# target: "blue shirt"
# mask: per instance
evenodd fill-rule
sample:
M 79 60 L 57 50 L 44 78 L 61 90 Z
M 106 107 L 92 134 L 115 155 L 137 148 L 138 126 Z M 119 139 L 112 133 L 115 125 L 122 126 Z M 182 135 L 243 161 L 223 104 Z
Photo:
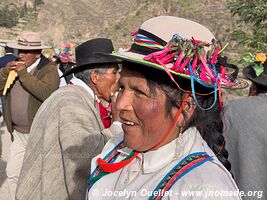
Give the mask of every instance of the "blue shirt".
M 10 53 L 7 53 L 6 55 L 0 58 L 0 68 L 5 67 L 8 62 L 16 60 L 17 58 L 14 54 Z

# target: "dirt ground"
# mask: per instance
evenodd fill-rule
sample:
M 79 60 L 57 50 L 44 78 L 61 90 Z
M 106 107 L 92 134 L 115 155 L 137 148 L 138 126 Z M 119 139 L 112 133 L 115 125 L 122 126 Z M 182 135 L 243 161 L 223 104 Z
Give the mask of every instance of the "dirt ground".
M 6 175 L 5 171 L 8 154 L 9 145 L 11 144 L 10 135 L 5 126 L 2 126 L 0 125 L 1 126 L 0 131 L 0 200 L 8 200 L 8 190 L 6 178 L 7 178 Z M 2 123 L 2 117 L 0 120 Z

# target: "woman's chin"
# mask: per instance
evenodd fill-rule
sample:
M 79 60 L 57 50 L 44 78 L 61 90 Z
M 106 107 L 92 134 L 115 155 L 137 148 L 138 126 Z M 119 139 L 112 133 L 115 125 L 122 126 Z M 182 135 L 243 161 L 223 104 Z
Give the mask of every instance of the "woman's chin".
M 134 137 L 131 136 L 126 133 L 124 133 L 124 142 L 127 147 L 131 149 L 139 151 L 138 150 L 138 145 L 140 145 L 140 143 L 133 142 L 136 141 Z

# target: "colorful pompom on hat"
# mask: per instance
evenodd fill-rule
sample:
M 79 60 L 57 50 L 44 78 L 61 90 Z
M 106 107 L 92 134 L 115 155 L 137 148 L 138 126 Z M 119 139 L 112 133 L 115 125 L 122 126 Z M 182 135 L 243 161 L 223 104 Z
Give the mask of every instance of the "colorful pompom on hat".
M 63 63 L 68 63 L 70 62 L 75 63 L 74 54 L 74 53 L 71 49 L 73 45 L 72 44 L 67 42 L 68 43 L 64 43 L 61 48 L 57 49 L 54 50 L 54 53 L 53 57 L 57 59 L 61 59 L 59 60 Z
M 136 63 L 145 66 L 154 68 L 160 70 L 165 71 L 172 79 L 179 80 L 179 82 L 185 82 L 186 87 L 181 87 L 180 89 L 192 92 L 193 94 L 208 94 L 213 92 L 217 93 L 218 88 L 225 86 L 230 87 L 234 87 L 236 83 L 236 79 L 235 81 L 229 79 L 224 66 L 217 64 L 219 54 L 220 54 L 223 49 L 220 43 L 216 41 L 214 36 L 205 26 L 190 20 L 172 16 L 160 16 L 149 19 L 142 24 L 137 32 L 132 33 L 134 39 L 130 49 L 121 49 L 117 52 L 114 52 L 110 55 L 124 61 Z

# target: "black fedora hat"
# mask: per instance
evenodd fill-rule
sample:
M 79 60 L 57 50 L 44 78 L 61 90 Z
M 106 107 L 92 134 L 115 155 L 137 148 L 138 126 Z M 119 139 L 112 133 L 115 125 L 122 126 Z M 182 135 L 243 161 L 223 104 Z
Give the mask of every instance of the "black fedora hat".
M 92 67 L 95 65 L 100 64 L 117 63 L 121 62 L 116 59 L 109 57 L 102 56 L 98 53 L 111 53 L 115 50 L 114 49 L 112 42 L 110 39 L 102 38 L 98 38 L 90 40 L 89 40 L 81 44 L 75 48 L 76 66 L 63 74 L 63 76 L 66 76 L 73 73 L 77 73 Z
M 243 69 L 243 73 L 245 77 L 246 77 L 253 82 L 257 84 L 262 86 L 267 87 L 267 61 L 265 61 L 264 65 L 263 63 L 264 71 L 258 76 L 257 76 L 254 69 L 253 70 L 253 66 L 256 64 L 253 63 Z

